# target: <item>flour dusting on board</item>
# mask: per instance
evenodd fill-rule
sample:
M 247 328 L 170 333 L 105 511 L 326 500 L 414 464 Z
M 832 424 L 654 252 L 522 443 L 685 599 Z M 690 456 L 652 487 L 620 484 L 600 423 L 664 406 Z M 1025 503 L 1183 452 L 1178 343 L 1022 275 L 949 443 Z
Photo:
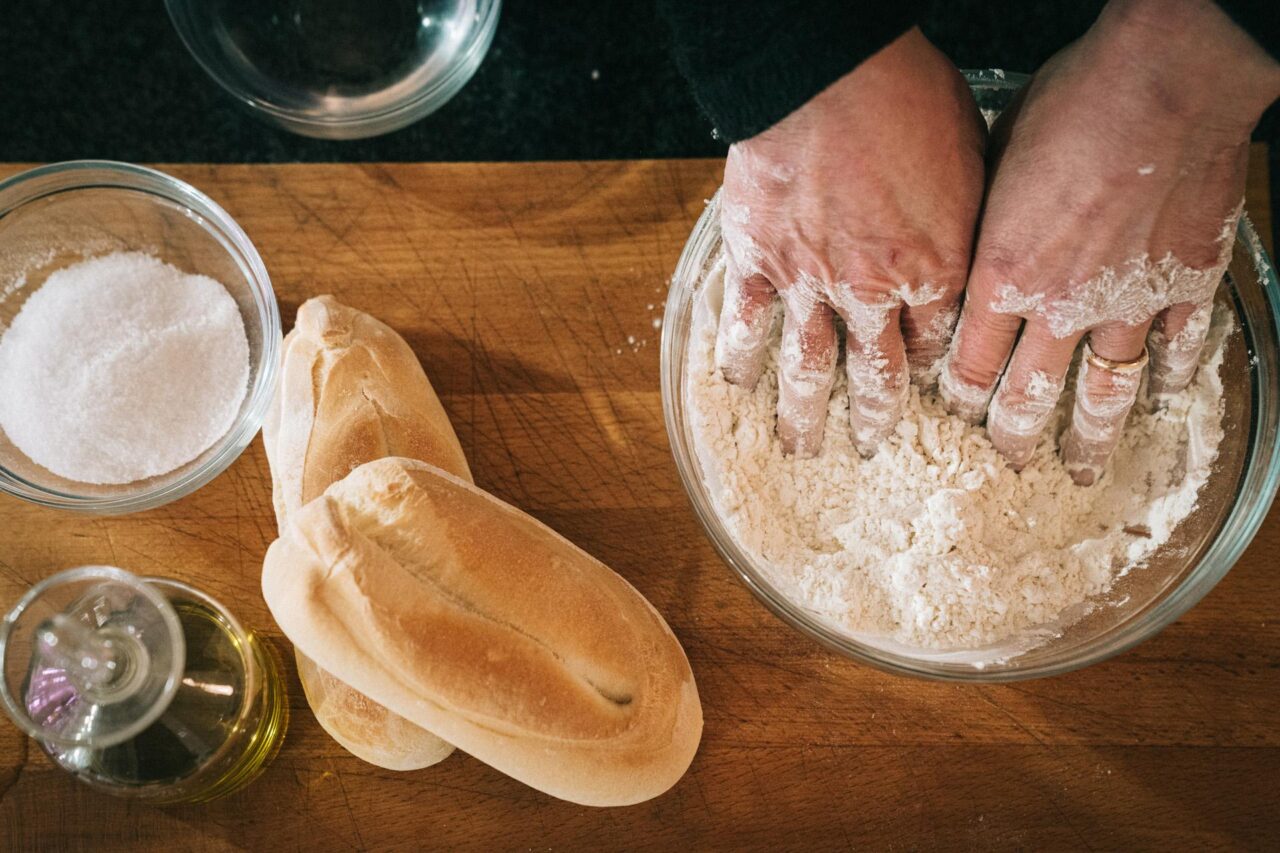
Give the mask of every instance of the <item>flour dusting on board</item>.
M 912 387 L 904 418 L 871 460 L 861 458 L 852 442 L 845 371 L 838 371 L 821 453 L 811 460 L 784 456 L 776 432 L 778 328 L 774 329 L 767 369 L 753 391 L 724 382 L 714 363 L 714 344 L 723 284 L 723 262 L 707 276 L 696 304 L 685 391 L 697 454 L 717 511 L 738 543 L 761 563 L 777 591 L 847 633 L 933 653 L 1004 646 L 1022 651 L 1047 637 L 1044 629 L 1084 611 L 1087 601 L 1108 591 L 1117 577 L 1152 556 L 1196 505 L 1197 494 L 1210 475 L 1223 436 L 1220 367 L 1232 321 L 1229 311 L 1216 312 L 1198 374 L 1188 389 L 1151 406 L 1142 395 L 1102 480 L 1093 487 L 1076 486 L 1058 457 L 1055 440 L 1044 440 L 1022 473 L 1011 470 L 980 429 L 946 413 L 937 395 Z M 1056 436 L 1070 412 L 1067 394 L 1047 434 Z

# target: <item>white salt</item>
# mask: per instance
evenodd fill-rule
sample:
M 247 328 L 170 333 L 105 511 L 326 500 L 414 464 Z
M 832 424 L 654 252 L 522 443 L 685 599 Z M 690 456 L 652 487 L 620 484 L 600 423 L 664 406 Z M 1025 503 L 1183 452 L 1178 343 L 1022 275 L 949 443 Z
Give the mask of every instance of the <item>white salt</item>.
M 231 429 L 246 394 L 249 377 L 249 346 L 239 308 L 224 286 L 210 277 L 188 274 L 148 254 L 129 252 L 99 256 L 54 272 L 26 303 L 0 339 L 0 427 L 9 440 L 33 461 L 59 476 L 84 483 L 124 484 L 167 473 L 197 458 Z

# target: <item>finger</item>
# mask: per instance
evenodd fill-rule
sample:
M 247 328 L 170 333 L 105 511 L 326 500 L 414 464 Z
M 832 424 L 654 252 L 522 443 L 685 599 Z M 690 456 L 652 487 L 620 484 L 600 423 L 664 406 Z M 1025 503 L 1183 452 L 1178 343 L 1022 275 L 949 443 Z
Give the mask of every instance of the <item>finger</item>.
M 757 273 L 743 276 L 731 257 L 726 261 L 724 296 L 715 348 L 716 363 L 727 381 L 748 388 L 754 387 L 763 370 L 774 313 L 776 291 L 768 279 Z
M 939 378 L 939 390 L 948 411 L 973 424 L 981 423 L 993 391 L 1014 347 L 1022 321 L 1018 316 L 992 311 L 983 288 L 977 288 L 967 297 L 949 349 L 944 359 Z
M 905 347 L 900 325 L 900 309 L 896 307 L 860 305 L 853 311 L 838 308 L 846 324 L 847 333 L 846 366 L 848 377 L 851 427 L 855 446 L 864 457 L 870 457 L 901 419 L 909 391 L 909 375 Z
M 1018 471 L 1029 462 L 1060 397 L 1079 336 L 1058 339 L 1043 325 L 1034 321 L 1028 323 L 1016 347 L 988 410 L 987 429 L 993 444 L 1009 461 Z
M 1182 303 L 1172 306 L 1158 315 L 1147 338 L 1150 364 L 1148 395 L 1157 401 L 1184 390 L 1194 377 L 1212 317 L 1213 303 L 1211 299 L 1200 304 Z
M 912 377 L 922 381 L 930 381 L 936 377 L 940 364 L 955 327 L 958 314 L 959 291 L 939 288 L 930 292 L 922 288 L 912 295 L 905 296 L 900 325 L 908 365 Z
M 1097 481 L 1121 436 L 1126 419 L 1137 397 L 1146 360 L 1145 343 L 1149 326 L 1148 322 L 1135 325 L 1109 324 L 1090 333 L 1076 380 L 1076 393 L 1071 422 L 1063 438 L 1061 450 L 1064 463 L 1076 484 L 1091 485 Z
M 778 430 L 783 452 L 804 458 L 816 455 L 820 450 L 837 355 L 837 347 L 833 312 L 828 306 L 803 295 L 791 296 L 798 288 L 788 290 L 779 358 Z

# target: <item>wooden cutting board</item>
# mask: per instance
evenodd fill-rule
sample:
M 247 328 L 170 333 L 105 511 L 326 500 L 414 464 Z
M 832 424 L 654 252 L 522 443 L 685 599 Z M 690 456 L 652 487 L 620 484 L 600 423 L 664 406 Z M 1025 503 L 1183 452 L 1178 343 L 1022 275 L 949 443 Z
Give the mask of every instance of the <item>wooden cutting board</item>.
M 705 738 L 690 773 L 666 796 L 636 807 L 597 811 L 551 799 L 457 753 L 437 768 L 403 775 L 380 770 L 347 755 L 315 724 L 290 668 L 292 723 L 279 758 L 254 786 L 212 805 L 153 808 L 112 800 L 75 783 L 0 719 L 0 849 L 271 850 L 456 848 L 493 849 L 914 848 L 927 847 L 1107 848 L 1274 847 L 1280 840 L 1280 572 L 1280 515 L 1274 513 L 1237 567 L 1196 609 L 1156 638 L 1111 662 L 1058 678 L 999 687 L 937 684 L 891 676 L 829 654 L 768 614 L 711 551 L 680 487 L 661 421 L 657 319 L 682 243 L 718 182 L 721 164 L 710 160 L 539 164 L 206 166 L 165 167 L 224 204 L 262 250 L 288 326 L 300 301 L 324 292 L 375 314 L 403 333 L 423 362 L 450 413 L 480 486 L 529 511 L 619 571 L 665 615 L 688 651 L 705 707 Z M 261 561 L 274 530 L 267 465 L 258 441 L 229 471 L 197 494 L 155 511 L 108 520 L 56 513 L 0 497 L 0 600 L 6 607 L 37 579 L 68 566 L 103 562 L 191 581 L 233 606 L 238 615 L 287 649 L 258 593 Z M 1249 210 L 1269 238 L 1264 150 L 1256 149 Z

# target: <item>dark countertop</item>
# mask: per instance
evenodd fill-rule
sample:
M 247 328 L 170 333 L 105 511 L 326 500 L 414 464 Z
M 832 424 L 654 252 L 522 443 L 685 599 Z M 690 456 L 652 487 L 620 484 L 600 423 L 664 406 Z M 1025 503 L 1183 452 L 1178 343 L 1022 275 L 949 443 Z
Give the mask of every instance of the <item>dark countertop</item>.
M 18 0 L 0 12 L 0 99 L 7 119 L 0 135 L 0 161 L 48 161 L 92 157 L 141 162 L 527 160 L 717 156 L 725 151 L 696 107 L 666 53 L 666 33 L 649 0 L 614 2 L 509 0 L 490 53 L 474 79 L 444 108 L 407 129 L 373 140 L 337 143 L 304 139 L 266 125 L 245 113 L 202 72 L 177 38 L 161 0 L 96 0 L 90 4 L 57 0 Z M 1097 0 L 1067 3 L 1050 0 L 959 0 L 936 3 L 925 30 L 961 66 L 1032 70 L 1062 45 L 1085 30 L 1103 4 Z M 1280 177 L 1280 145 L 1273 144 L 1279 124 L 1274 107 L 1256 136 L 1272 140 L 1273 202 Z M 263 0 L 264 13 L 275 0 Z

